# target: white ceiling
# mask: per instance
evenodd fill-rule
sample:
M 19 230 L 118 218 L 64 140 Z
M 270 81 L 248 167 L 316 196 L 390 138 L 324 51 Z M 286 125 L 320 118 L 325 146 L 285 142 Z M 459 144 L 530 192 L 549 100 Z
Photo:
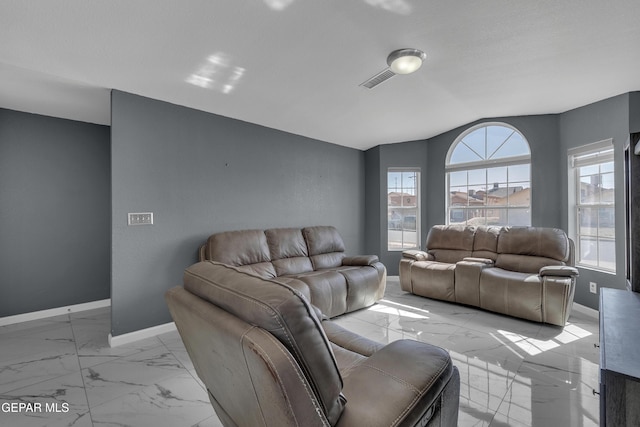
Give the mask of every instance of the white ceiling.
M 117 89 L 246 121 L 362 150 L 381 144 L 428 138 L 483 117 L 556 113 L 640 88 L 640 0 L 437 1 L 433 0 L 107 0 L 1 0 L 0 5 L 0 107 L 102 124 L 110 124 L 109 89 Z M 428 53 L 424 66 L 413 75 L 397 76 L 370 90 L 358 85 L 386 67 L 386 57 L 393 49 L 415 47 Z

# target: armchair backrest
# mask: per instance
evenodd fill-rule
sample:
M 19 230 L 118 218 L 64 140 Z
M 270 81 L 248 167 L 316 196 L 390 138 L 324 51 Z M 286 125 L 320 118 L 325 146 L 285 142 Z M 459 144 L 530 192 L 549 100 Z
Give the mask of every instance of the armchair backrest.
M 195 367 L 208 389 L 217 412 L 233 421 L 225 425 L 294 425 L 297 418 L 300 425 L 312 425 L 335 424 L 344 408 L 345 400 L 342 394 L 342 380 L 329 342 L 315 312 L 303 296 L 285 284 L 244 273 L 233 267 L 210 261 L 196 263 L 185 271 L 184 289 L 172 290 L 166 295 L 170 310 Z M 272 405 L 280 424 L 271 420 Z M 294 400 L 301 401 L 301 414 Z M 192 305 L 194 298 L 201 302 Z M 307 423 L 308 416 L 314 419 Z

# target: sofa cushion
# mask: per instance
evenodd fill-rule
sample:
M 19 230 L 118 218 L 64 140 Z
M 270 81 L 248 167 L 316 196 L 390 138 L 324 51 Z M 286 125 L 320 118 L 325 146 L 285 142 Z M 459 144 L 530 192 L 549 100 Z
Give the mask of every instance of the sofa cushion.
M 564 263 L 555 259 L 544 257 L 523 255 L 505 254 L 498 254 L 495 265 L 496 267 L 515 272 L 518 272 L 534 274 L 538 274 L 541 268 L 548 266 L 557 266 L 564 265 Z
M 302 230 L 308 249 L 314 270 L 332 268 L 340 266 L 345 255 L 344 253 L 345 249 L 344 243 L 336 228 L 332 226 L 315 226 L 313 227 L 307 227 Z
M 345 400 L 341 393 L 343 384 L 331 346 L 315 312 L 306 299 L 301 294 L 285 284 L 242 273 L 236 268 L 209 261 L 195 264 L 185 270 L 184 279 L 185 289 L 249 323 L 268 331 L 280 341 L 296 359 L 310 381 L 312 387 L 332 426 L 340 416 L 344 408 Z
M 504 270 L 500 268 L 486 268 L 481 271 L 479 285 L 480 307 L 492 311 L 539 322 L 543 322 L 542 305 L 542 289 L 540 275 Z
M 455 271 L 455 264 L 442 263 L 433 261 L 417 261 L 411 267 L 413 290 L 416 294 L 432 298 L 450 301 L 455 301 L 454 279 Z
M 437 262 L 443 263 L 454 264 L 459 261 L 465 258 L 473 256 L 471 251 L 461 250 L 435 249 L 429 249 L 428 254 Z
M 563 262 L 568 262 L 570 254 L 570 244 L 565 232 L 559 229 L 536 227 L 504 227 L 501 231 L 498 240 L 497 252 L 500 254 L 510 254 L 534 256 L 554 259 Z
M 476 230 L 473 245 L 473 257 L 490 259 L 495 261 L 497 256 L 497 252 L 498 238 L 501 228 L 496 226 L 479 226 Z
M 308 250 L 301 229 L 297 228 L 280 228 L 278 229 L 267 229 L 265 233 L 273 265 L 278 276 L 295 274 L 314 270 L 308 254 Z
M 271 261 L 269 249 L 264 231 L 260 230 L 243 230 L 239 231 L 230 231 L 213 234 L 208 238 L 205 251 L 207 259 L 234 266 L 253 264 Z
M 348 291 L 346 278 L 341 274 L 335 271 L 329 270 L 319 270 L 288 276 L 287 277 L 294 278 L 303 282 L 308 285 L 311 301 L 325 314 L 330 317 L 334 317 L 347 312 L 347 299 Z
M 429 232 L 427 236 L 426 245 L 430 252 L 433 249 L 442 249 L 466 251 L 470 253 L 473 249 L 475 227 L 472 227 L 460 225 L 435 225 Z

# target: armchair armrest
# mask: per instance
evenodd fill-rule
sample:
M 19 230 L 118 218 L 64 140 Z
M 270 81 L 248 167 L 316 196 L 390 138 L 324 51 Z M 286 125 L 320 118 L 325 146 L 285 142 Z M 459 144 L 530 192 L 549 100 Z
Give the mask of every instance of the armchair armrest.
M 488 266 L 493 266 L 494 262 L 493 260 L 486 258 L 470 257 L 466 257 L 462 260 L 465 261 L 478 263 L 485 264 Z
M 545 266 L 540 269 L 539 276 L 550 276 L 571 277 L 575 277 L 579 275 L 578 271 L 575 267 L 567 266 Z
M 402 252 L 403 258 L 414 259 L 412 260 L 419 261 L 433 261 L 434 257 L 430 254 L 426 252 L 419 250 L 406 250 Z
M 391 343 L 375 353 L 364 362 L 354 367 L 344 378 L 343 391 L 349 402 L 335 427 L 358 426 L 404 426 L 425 425 L 440 404 L 441 425 L 455 425 L 458 410 L 459 388 L 459 373 L 445 350 L 425 343 L 411 340 L 399 340 Z M 380 401 L 381 390 L 388 398 Z
M 370 266 L 380 261 L 377 255 L 359 255 L 357 256 L 347 256 L 342 259 L 342 266 Z

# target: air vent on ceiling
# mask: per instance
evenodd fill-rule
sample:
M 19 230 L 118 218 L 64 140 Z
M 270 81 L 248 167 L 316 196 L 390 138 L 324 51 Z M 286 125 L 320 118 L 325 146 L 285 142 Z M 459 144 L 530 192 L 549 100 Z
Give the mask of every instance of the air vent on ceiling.
M 369 89 L 371 89 L 380 84 L 386 81 L 392 77 L 396 75 L 394 72 L 387 68 L 381 72 L 375 75 L 359 85 L 363 86 Z

